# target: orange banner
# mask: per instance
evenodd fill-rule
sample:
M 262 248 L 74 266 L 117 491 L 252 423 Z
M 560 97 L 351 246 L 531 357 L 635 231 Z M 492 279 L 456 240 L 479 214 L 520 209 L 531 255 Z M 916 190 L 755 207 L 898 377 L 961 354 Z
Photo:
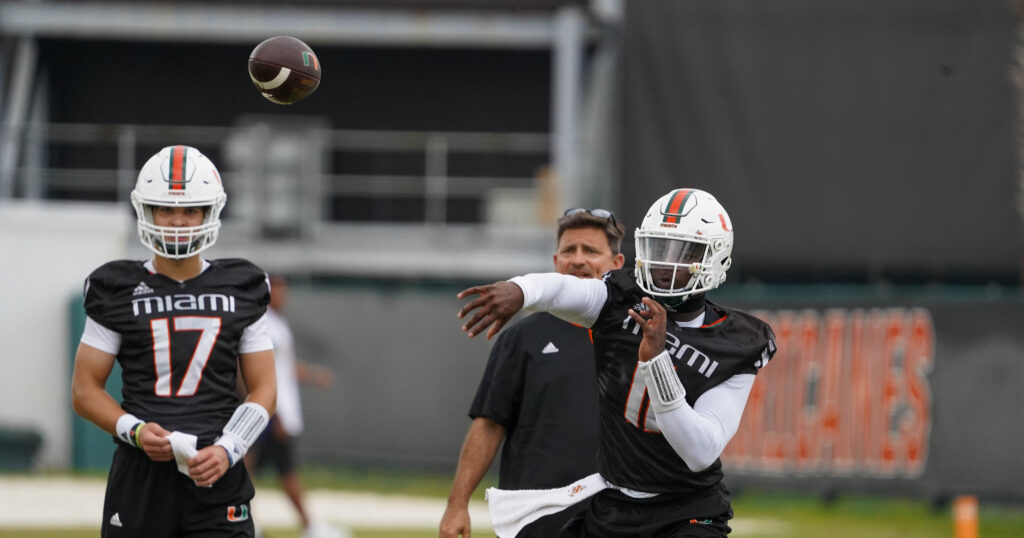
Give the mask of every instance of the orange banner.
M 918 476 L 926 465 L 931 424 L 931 395 L 927 375 L 934 361 L 934 330 L 930 313 L 924 309 L 891 308 L 887 309 L 833 309 L 826 311 L 758 311 L 752 312 L 772 325 L 777 337 L 778 352 L 772 362 L 757 377 L 739 429 L 721 457 L 728 469 L 757 474 L 904 477 Z

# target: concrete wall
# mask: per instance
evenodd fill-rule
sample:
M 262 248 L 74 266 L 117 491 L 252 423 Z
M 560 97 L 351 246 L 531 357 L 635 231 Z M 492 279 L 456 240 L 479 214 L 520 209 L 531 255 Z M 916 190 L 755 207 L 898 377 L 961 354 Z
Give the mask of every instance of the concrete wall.
M 134 231 L 133 218 L 123 204 L 60 204 L 0 203 L 0 338 L 4 351 L 0 359 L 0 427 L 29 427 L 37 430 L 45 437 L 37 463 L 44 467 L 67 467 L 70 457 L 70 362 L 68 338 L 68 300 L 81 293 L 83 280 L 96 266 L 113 259 L 124 258 Z

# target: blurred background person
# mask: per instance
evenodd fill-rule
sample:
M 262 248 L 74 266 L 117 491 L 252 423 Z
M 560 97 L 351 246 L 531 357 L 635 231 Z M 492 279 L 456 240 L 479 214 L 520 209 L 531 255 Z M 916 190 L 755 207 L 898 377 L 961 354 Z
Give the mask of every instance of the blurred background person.
M 470 497 L 491 465 L 500 445 L 504 439 L 498 482 L 502 489 L 542 489 L 558 487 L 597 470 L 598 426 L 597 390 L 592 342 L 588 329 L 559 319 L 546 312 L 530 316 L 511 327 L 495 343 L 469 413 L 473 420 L 463 445 L 451 491 L 439 530 L 439 537 L 471 536 L 471 523 L 468 508 Z M 576 208 L 568 210 L 558 222 L 557 247 L 553 259 L 556 272 L 581 278 L 599 278 L 607 272 L 623 266 L 624 258 L 620 251 L 624 228 L 608 210 Z M 555 537 L 564 523 L 588 504 L 582 503 L 570 509 L 541 519 L 523 529 L 518 537 Z
M 322 390 L 332 388 L 334 381 L 333 371 L 319 365 L 297 360 L 295 353 L 294 338 L 288 323 L 283 314 L 287 304 L 289 288 L 287 279 L 281 275 L 270 275 L 271 294 L 267 317 L 269 334 L 275 348 L 275 365 L 278 387 L 278 410 L 245 459 L 246 466 L 253 475 L 266 464 L 272 464 L 277 473 L 282 488 L 297 512 L 303 531 L 303 537 L 330 537 L 347 535 L 343 531 L 323 523 L 312 521 L 304 500 L 302 484 L 297 471 L 295 451 L 295 440 L 302 434 L 303 424 L 299 383 L 310 384 Z

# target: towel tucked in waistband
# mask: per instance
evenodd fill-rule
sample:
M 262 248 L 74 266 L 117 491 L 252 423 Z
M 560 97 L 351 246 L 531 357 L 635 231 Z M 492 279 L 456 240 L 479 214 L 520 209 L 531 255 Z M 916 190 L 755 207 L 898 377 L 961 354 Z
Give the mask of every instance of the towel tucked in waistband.
M 600 474 L 596 473 L 563 487 L 541 490 L 503 490 L 489 487 L 485 492 L 495 533 L 499 538 L 513 538 L 527 525 L 544 516 L 555 513 L 580 502 L 607 488 L 613 487 Z

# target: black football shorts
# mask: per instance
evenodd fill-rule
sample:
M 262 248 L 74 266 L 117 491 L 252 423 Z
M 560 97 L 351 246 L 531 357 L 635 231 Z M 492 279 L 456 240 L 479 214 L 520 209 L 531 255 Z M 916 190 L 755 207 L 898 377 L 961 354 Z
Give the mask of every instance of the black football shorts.
M 104 503 L 101 536 L 105 538 L 173 538 L 186 535 L 192 538 L 254 538 L 254 530 L 250 502 L 254 495 L 254 489 L 244 465 L 234 465 L 210 488 L 197 487 L 192 480 L 179 472 L 175 462 L 156 462 L 151 460 L 140 450 L 118 443 L 108 477 Z
M 664 494 L 648 499 L 632 499 L 618 491 L 609 489 L 598 493 L 592 499 L 588 508 L 574 517 L 563 530 L 561 537 L 596 538 L 633 538 L 637 537 L 664 538 L 717 538 L 727 536 L 731 530 L 727 523 L 733 516 L 729 491 L 723 484 L 719 483 L 697 494 L 691 495 Z

